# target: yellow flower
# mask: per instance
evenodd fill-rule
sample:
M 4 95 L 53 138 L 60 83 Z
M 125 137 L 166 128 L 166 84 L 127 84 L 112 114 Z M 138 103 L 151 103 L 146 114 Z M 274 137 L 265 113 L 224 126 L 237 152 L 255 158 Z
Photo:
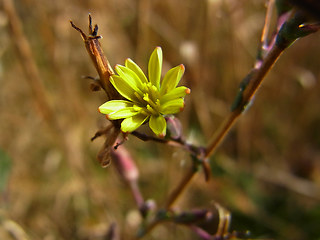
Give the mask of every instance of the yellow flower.
M 139 66 L 130 59 L 125 60 L 125 66 L 117 65 L 115 68 L 118 75 L 111 75 L 110 80 L 116 90 L 127 100 L 112 100 L 102 104 L 99 108 L 100 112 L 107 115 L 108 120 L 124 119 L 121 124 L 121 130 L 124 132 L 131 132 L 135 130 L 145 122 L 149 120 L 149 126 L 154 133 L 160 137 L 164 137 L 166 133 L 166 121 L 164 116 L 171 114 L 175 114 L 181 111 L 184 107 L 184 96 L 190 93 L 190 89 L 182 86 L 176 87 L 183 76 L 185 68 L 182 64 L 171 69 L 167 72 L 161 82 L 162 58 L 162 50 L 158 46 L 153 52 L 150 57 L 148 68 L 148 72 L 149 80 L 145 75 Z

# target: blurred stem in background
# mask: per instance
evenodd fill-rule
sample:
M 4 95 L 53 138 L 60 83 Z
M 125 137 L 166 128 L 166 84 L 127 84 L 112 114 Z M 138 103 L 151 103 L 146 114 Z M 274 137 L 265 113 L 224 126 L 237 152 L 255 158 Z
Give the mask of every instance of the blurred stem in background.
M 71 168 L 76 174 L 84 174 L 85 170 L 83 165 L 84 161 L 80 160 L 82 155 L 80 149 L 76 150 L 75 143 L 70 141 L 72 131 L 67 131 L 67 126 L 62 124 L 52 105 L 49 101 L 48 95 L 40 75 L 39 70 L 34 58 L 33 53 L 28 40 L 24 34 L 21 20 L 16 11 L 14 3 L 12 0 L 3 0 L 3 7 L 8 19 L 8 24 L 11 35 L 11 39 L 20 61 L 20 65 L 21 65 L 25 75 L 25 79 L 31 90 L 34 104 L 36 105 L 40 116 L 47 125 L 52 135 L 59 139 L 57 142 L 61 148 L 65 153 Z M 77 157 L 77 161 L 73 160 Z M 66 103 L 67 99 L 65 99 Z
M 20 20 L 15 8 L 14 4 L 12 0 L 3 0 L 3 7 L 8 17 L 9 26 L 12 36 L 11 40 L 13 41 L 17 53 L 19 57 L 20 63 L 23 68 L 25 75 L 34 97 L 34 101 L 37 106 L 41 116 L 45 121 L 47 121 L 57 129 L 59 129 L 56 120 L 54 112 L 52 110 L 45 93 L 45 89 L 43 84 L 36 64 L 32 55 L 32 51 L 28 41 L 23 32 L 23 28 Z

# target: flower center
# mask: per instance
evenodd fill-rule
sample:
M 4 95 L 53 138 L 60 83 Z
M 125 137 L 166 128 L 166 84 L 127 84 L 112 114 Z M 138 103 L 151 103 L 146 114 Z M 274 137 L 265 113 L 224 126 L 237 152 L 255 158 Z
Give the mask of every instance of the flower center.
M 160 114 L 160 102 L 159 97 L 160 99 L 160 94 L 157 88 L 149 82 L 143 85 L 143 95 L 142 97 L 139 93 L 135 92 L 135 95 L 139 101 L 141 108 L 140 112 L 146 115 L 156 115 Z

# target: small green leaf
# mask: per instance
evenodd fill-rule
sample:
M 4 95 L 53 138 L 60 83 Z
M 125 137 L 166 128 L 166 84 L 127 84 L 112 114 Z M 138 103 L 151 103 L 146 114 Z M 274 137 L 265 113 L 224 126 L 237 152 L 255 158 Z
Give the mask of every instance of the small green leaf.
M 245 108 L 246 102 L 245 104 L 242 102 L 243 98 L 243 93 L 248 85 L 249 85 L 250 81 L 252 78 L 255 73 L 256 75 L 257 70 L 255 68 L 248 73 L 240 83 L 239 88 L 239 90 L 234 100 L 234 101 L 231 106 L 231 111 L 234 111 L 241 106 L 243 111 Z M 243 104 L 243 106 L 240 105 Z
M 309 25 L 304 25 L 307 21 L 306 17 L 303 13 L 299 12 L 297 12 L 294 16 L 282 25 L 280 29 L 276 38 L 276 44 L 280 49 L 284 49 L 290 46 L 293 42 L 299 38 L 305 37 L 306 36 L 317 31 L 319 29 L 311 27 L 305 27 Z

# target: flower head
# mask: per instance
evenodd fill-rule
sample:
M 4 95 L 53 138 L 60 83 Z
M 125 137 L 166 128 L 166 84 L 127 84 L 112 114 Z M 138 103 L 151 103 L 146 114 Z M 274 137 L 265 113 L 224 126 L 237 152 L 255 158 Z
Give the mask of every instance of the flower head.
M 120 65 L 116 65 L 115 69 L 118 75 L 112 75 L 109 80 L 115 88 L 125 99 L 123 100 L 112 100 L 102 104 L 99 108 L 100 112 L 107 115 L 108 120 L 124 119 L 121 124 L 121 130 L 124 132 L 131 132 L 135 130 L 145 122 L 149 121 L 149 126 L 154 133 L 159 136 L 165 136 L 166 132 L 166 121 L 164 117 L 166 115 L 179 113 L 184 107 L 184 96 L 190 93 L 190 89 L 183 86 L 176 87 L 181 79 L 185 69 L 182 64 L 169 70 L 161 81 L 162 59 L 162 51 L 160 47 L 156 47 L 150 57 L 148 68 L 148 79 L 139 66 L 130 59 L 125 60 L 125 66 Z

